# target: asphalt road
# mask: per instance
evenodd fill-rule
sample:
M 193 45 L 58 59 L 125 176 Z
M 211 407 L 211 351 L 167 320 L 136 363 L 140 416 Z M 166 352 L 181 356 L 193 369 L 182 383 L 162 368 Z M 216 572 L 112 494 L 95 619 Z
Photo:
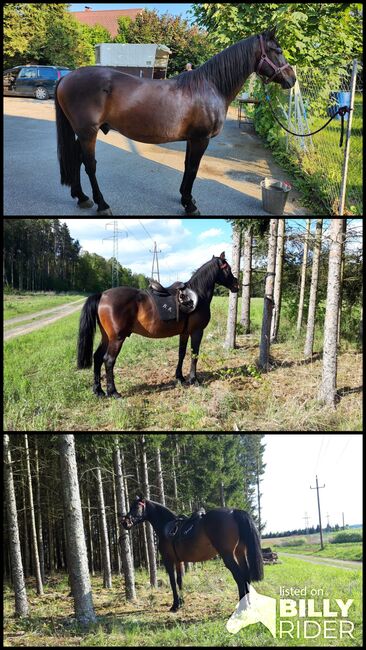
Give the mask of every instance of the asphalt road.
M 53 100 L 42 102 L 34 99 L 5 97 L 4 105 L 4 216 L 97 216 L 96 207 L 81 210 L 71 198 L 69 189 L 61 185 L 56 149 L 55 113 Z M 97 144 L 97 176 L 100 187 L 115 216 L 184 216 L 185 212 L 181 206 L 179 190 L 184 166 L 185 142 L 162 145 L 148 145 L 132 141 L 111 130 L 107 136 L 100 132 Z M 211 141 L 202 162 L 192 191 L 202 216 L 232 216 L 269 215 L 262 208 L 260 181 L 266 176 L 272 176 L 281 180 L 292 180 L 273 160 L 270 151 L 266 149 L 250 127 L 242 126 L 239 130 L 234 109 L 230 109 L 223 132 Z M 309 212 L 299 204 L 297 192 L 292 191 L 286 207 L 285 215 L 303 215 Z M 84 193 L 91 196 L 89 180 L 82 165 L 81 181 Z

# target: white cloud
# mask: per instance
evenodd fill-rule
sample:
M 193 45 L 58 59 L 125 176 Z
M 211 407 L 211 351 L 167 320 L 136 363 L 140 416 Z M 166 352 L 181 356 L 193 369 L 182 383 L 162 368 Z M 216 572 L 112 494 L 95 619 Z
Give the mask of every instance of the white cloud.
M 222 234 L 222 230 L 220 229 L 212 228 L 212 229 L 205 231 L 200 234 L 198 238 L 200 240 L 208 239 L 209 238 L 213 238 L 221 235 Z

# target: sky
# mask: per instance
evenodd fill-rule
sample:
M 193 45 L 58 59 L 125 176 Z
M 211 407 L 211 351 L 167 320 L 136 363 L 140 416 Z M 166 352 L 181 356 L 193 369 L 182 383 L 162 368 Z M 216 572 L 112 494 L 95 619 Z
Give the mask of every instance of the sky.
M 267 522 L 265 532 L 280 532 L 305 527 L 304 516 L 309 515 L 309 526 L 318 524 L 317 492 L 309 487 L 316 487 L 316 474 L 319 479 L 319 486 L 326 485 L 320 492 L 320 498 L 322 517 L 322 526 L 326 527 L 328 513 L 330 525 L 342 524 L 342 512 L 345 512 L 345 524 L 362 524 L 362 434 L 267 434 L 263 440 L 266 445 L 264 461 L 267 465 L 261 486 L 262 498 L 262 520 Z
M 91 7 L 93 11 L 104 10 L 115 10 L 141 8 L 151 10 L 155 9 L 159 15 L 161 15 L 167 12 L 173 15 L 179 15 L 191 22 L 192 19 L 189 13 L 188 13 L 192 5 L 188 3 L 147 3 L 143 1 L 139 3 L 70 3 L 70 11 L 84 11 L 85 6 Z
M 231 224 L 220 218 L 192 219 L 132 219 L 117 219 L 120 232 L 118 258 L 121 265 L 128 268 L 134 273 L 141 273 L 151 278 L 152 252 L 156 240 L 159 253 L 160 282 L 170 284 L 178 280 L 185 281 L 189 279 L 195 270 L 214 256 L 219 256 L 224 250 L 230 263 L 232 259 Z M 60 219 L 68 224 L 71 236 L 79 241 L 84 250 L 90 253 L 96 253 L 108 259 L 112 258 L 113 250 L 112 239 L 102 240 L 111 237 L 114 227 L 105 228 L 107 223 L 114 223 L 108 218 L 80 218 Z M 305 231 L 305 219 L 288 219 L 288 225 Z M 356 227 L 361 220 L 353 220 L 352 227 Z
M 142 273 L 150 278 L 152 265 L 152 251 L 156 240 L 159 253 L 160 281 L 169 285 L 178 279 L 183 281 L 189 279 L 195 270 L 211 259 L 213 255 L 218 256 L 224 251 L 231 260 L 231 225 L 223 219 L 117 219 L 120 232 L 119 241 L 119 261 L 123 266 L 131 269 L 133 273 Z M 113 243 L 111 239 L 103 242 L 103 238 L 112 236 L 113 226 L 106 228 L 106 223 L 114 223 L 108 218 L 83 219 L 61 219 L 69 225 L 71 236 L 79 241 L 85 251 L 98 254 L 109 259 L 113 252 Z

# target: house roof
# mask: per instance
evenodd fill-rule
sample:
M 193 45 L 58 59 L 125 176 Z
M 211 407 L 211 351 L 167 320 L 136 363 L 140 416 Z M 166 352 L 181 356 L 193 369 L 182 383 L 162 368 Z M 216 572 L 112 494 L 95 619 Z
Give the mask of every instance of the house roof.
M 118 19 L 122 16 L 126 16 L 134 20 L 136 19 L 137 15 L 143 12 L 143 8 L 139 9 L 111 10 L 100 10 L 94 11 L 90 9 L 86 9 L 81 12 L 70 12 L 78 21 L 89 26 L 92 26 L 96 24 L 100 24 L 108 30 L 113 38 L 118 34 Z

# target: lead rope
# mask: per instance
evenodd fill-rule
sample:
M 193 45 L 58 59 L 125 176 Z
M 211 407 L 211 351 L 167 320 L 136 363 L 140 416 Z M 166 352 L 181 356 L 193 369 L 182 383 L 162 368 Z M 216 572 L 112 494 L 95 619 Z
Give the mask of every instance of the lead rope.
M 341 117 L 341 123 L 340 148 L 343 144 L 344 134 L 344 116 L 348 113 L 350 114 L 351 110 L 354 110 L 346 106 L 340 107 L 334 114 L 322 127 L 315 131 L 310 133 L 302 134 L 296 133 L 291 131 L 284 126 L 276 116 L 273 109 L 271 105 L 270 98 L 267 93 L 265 96 L 268 102 L 269 107 L 273 116 L 280 126 L 288 133 L 293 135 L 297 137 L 308 137 L 314 135 L 318 133 L 322 130 L 339 114 Z

